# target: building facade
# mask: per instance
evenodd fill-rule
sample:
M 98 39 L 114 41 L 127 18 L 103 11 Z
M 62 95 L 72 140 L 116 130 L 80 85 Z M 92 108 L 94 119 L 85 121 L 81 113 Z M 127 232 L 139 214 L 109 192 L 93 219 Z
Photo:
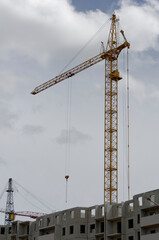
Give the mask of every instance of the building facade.
M 117 204 L 106 204 L 105 208 L 101 205 L 89 207 L 79 207 L 49 214 L 38 218 L 34 222 L 28 221 L 23 222 L 21 221 L 14 221 L 11 226 L 0 225 L 0 240 L 104 240 L 104 236 L 106 240 L 159 240 L 159 190 L 152 191 L 140 194 L 134 196 L 132 200 Z

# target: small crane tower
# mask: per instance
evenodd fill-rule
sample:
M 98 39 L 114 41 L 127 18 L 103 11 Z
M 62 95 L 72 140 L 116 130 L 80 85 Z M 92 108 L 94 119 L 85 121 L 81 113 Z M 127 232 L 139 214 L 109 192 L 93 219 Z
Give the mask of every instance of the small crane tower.
M 130 46 L 125 37 L 123 30 L 120 31 L 123 36 L 124 40 L 123 44 L 119 45 L 118 39 L 117 24 L 118 20 L 115 14 L 113 14 L 111 20 L 111 26 L 108 39 L 106 50 L 94 57 L 67 71 L 61 74 L 38 86 L 30 93 L 34 95 L 68 78 L 73 76 L 78 73 L 90 67 L 103 60 L 105 60 L 105 104 L 104 127 L 104 203 L 108 202 L 110 203 L 114 202 L 118 202 L 118 81 L 123 78 L 119 77 L 118 64 L 118 58 L 121 51 L 125 48 L 129 48 Z
M 8 185 L 8 189 L 6 190 L 7 194 L 6 210 L 5 211 L 5 223 L 3 224 L 7 225 L 11 225 L 11 223 L 14 219 L 14 207 L 13 194 L 14 190 L 13 189 L 12 182 L 12 178 L 9 178 Z

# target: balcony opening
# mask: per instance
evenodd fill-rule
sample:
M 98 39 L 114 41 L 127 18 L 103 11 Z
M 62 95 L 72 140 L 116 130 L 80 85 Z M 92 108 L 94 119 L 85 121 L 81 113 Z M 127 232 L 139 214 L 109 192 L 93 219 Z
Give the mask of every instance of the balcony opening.
M 101 227 L 100 225 L 101 229 L 101 232 L 104 232 L 104 222 L 101 222 Z
M 117 233 L 121 233 L 121 222 L 117 222 Z

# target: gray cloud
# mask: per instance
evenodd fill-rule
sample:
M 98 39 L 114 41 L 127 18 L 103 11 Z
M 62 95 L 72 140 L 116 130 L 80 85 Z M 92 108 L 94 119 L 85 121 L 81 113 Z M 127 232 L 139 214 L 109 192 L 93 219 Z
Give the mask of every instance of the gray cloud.
M 0 102 L 0 128 L 1 130 L 4 129 L 2 130 L 7 129 L 12 129 L 14 125 L 16 120 L 17 120 L 18 116 L 18 114 L 16 114 L 11 110 L 11 106 L 10 106 L 7 104 L 3 102 Z
M 72 144 L 84 143 L 89 141 L 91 140 L 91 136 L 80 131 L 74 128 L 73 127 L 70 131 L 66 130 L 63 129 L 58 137 L 55 139 L 58 144 L 66 144 L 66 142 L 70 142 Z
M 45 131 L 44 127 L 40 126 L 29 125 L 25 125 L 23 128 L 23 133 L 29 135 L 35 135 L 43 133 Z
M 0 158 L 0 165 L 2 165 L 6 166 L 7 165 L 7 161 L 1 157 Z

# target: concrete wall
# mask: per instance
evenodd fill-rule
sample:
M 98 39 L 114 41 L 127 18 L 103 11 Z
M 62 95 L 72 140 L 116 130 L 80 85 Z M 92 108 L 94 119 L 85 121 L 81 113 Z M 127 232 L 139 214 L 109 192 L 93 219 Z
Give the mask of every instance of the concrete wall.
M 152 240 L 159 239 L 159 190 L 155 190 L 146 193 L 135 195 L 132 200 L 117 204 L 106 204 L 105 208 L 104 210 L 104 205 L 93 206 L 88 208 L 84 207 L 79 207 L 49 214 L 38 218 L 33 222 L 28 221 L 24 222 L 16 221 L 12 223 L 12 227 L 0 225 L 0 240 L 65 240 L 104 240 L 104 230 L 105 232 L 106 240 L 120 240 L 118 239 L 127 240 Z M 104 214 L 105 216 L 105 224 L 104 221 Z

